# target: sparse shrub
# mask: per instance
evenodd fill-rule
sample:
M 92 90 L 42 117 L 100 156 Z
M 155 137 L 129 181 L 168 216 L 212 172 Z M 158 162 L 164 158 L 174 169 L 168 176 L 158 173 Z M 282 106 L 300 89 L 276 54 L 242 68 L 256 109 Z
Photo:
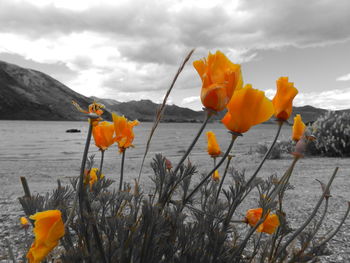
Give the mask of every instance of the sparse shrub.
M 270 159 L 279 159 L 281 158 L 283 154 L 291 153 L 293 150 L 293 142 L 290 140 L 286 140 L 288 141 L 277 141 L 271 151 L 271 152 L 267 158 Z M 256 152 L 262 155 L 265 155 L 269 148 L 269 144 L 267 143 L 261 143 L 263 144 L 258 144 L 256 147 Z
M 314 155 L 321 155 L 333 157 L 341 157 L 350 156 L 350 112 L 337 112 L 331 111 L 326 113 L 322 116 L 318 118 L 312 126 L 312 133 L 316 136 L 316 140 L 310 143 L 307 150 L 308 153 Z

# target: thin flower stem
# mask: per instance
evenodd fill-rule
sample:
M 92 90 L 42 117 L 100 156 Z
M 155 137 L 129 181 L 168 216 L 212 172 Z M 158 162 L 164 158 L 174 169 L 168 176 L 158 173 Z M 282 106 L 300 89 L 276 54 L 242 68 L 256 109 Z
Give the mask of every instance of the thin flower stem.
M 183 156 L 179 163 L 177 165 L 173 172 L 174 175 L 176 175 L 182 164 L 185 160 L 191 151 L 198 140 L 206 125 L 213 114 L 213 111 L 209 109 L 205 109 L 206 111 L 206 116 L 200 129 L 186 152 Z M 178 180 L 175 184 L 170 190 L 163 204 L 163 208 L 169 199 L 170 200 L 173 193 L 179 184 L 182 180 Z
M 84 174 L 87 158 L 88 153 L 92 134 L 92 128 L 93 128 L 92 124 L 93 120 L 89 117 L 89 127 L 86 141 L 82 160 L 79 179 L 78 183 L 78 187 L 76 190 L 76 194 L 74 199 L 73 206 L 71 210 L 65 223 L 65 227 L 67 228 L 73 218 L 77 204 L 79 198 L 80 211 L 83 221 L 83 200 L 84 192 L 83 194 L 84 186 L 83 184 L 84 180 Z
M 99 170 L 99 178 L 102 174 L 102 171 L 104 159 L 104 156 L 105 150 L 101 150 L 101 158 Z
M 97 244 L 98 249 L 100 252 L 102 260 L 103 263 L 107 263 L 103 247 L 103 245 L 96 223 L 96 222 L 95 219 L 91 220 L 92 228 L 94 237 Z M 85 201 L 86 208 L 89 215 L 93 216 L 93 212 L 88 198 L 87 195 Z M 86 195 L 86 192 L 84 194 Z
M 124 167 L 125 157 L 125 153 L 126 149 L 123 149 L 122 155 L 121 166 L 120 180 L 119 185 L 119 191 L 123 190 L 122 189 L 123 179 Z
M 219 197 L 220 193 L 220 192 L 222 188 L 223 184 L 227 174 L 230 162 L 231 162 L 232 156 L 233 155 L 228 155 L 228 157 L 226 158 L 228 158 L 224 173 L 218 189 L 217 191 L 216 200 L 215 198 L 215 202 L 216 204 Z
M 28 183 L 25 177 L 23 176 L 20 177 L 20 178 L 23 189 L 25 193 L 25 197 L 27 198 L 31 198 L 31 195 Z
M 208 174 L 192 191 L 184 200 L 183 202 L 183 206 L 187 203 L 192 196 L 196 193 L 205 182 L 221 165 L 229 154 L 231 150 L 234 143 L 238 136 L 237 134 L 232 134 L 232 138 L 229 146 L 227 150 L 221 159 L 218 163 Z
M 188 148 L 185 154 L 184 154 L 174 170 L 174 175 L 176 175 L 181 166 L 188 156 L 198 140 L 203 131 L 212 115 L 213 115 L 213 111 L 209 109 L 205 109 L 206 113 L 205 118 L 203 122 L 201 127 L 198 132 L 191 144 Z
M 282 126 L 284 122 L 285 121 L 279 120 L 278 121 L 278 127 L 277 132 L 273 141 L 268 150 L 265 154 L 265 155 L 260 163 L 258 167 L 247 183 L 246 185 L 249 186 L 251 183 L 255 178 L 259 172 L 263 165 L 266 160 L 270 154 L 279 136 Z
M 317 212 L 325 197 L 328 192 L 331 185 L 337 173 L 338 169 L 338 167 L 336 167 L 323 193 L 311 214 L 301 227 L 298 228 L 293 234 L 278 251 L 276 256 L 277 258 L 281 255 L 283 251 L 285 251 L 289 244 L 300 234 L 311 221 L 313 219 Z
M 348 207 L 346 212 L 343 218 L 336 229 L 326 238 L 319 244 L 312 249 L 312 251 L 313 251 L 322 246 L 331 240 L 337 233 L 340 229 L 341 227 L 344 223 L 349 214 L 350 210 L 350 202 L 348 202 Z
M 293 258 L 289 261 L 287 262 L 290 263 L 296 262 L 300 259 L 299 258 L 307 248 L 308 248 L 311 241 L 313 239 L 320 228 L 325 217 L 326 213 L 328 209 L 329 198 L 326 197 L 325 205 L 324 210 L 321 217 L 312 233 L 311 234 L 309 238 L 308 236 L 308 240 L 298 252 L 299 253 L 294 254 Z
M 156 114 L 154 123 L 147 141 L 144 154 L 142 160 L 141 166 L 139 172 L 137 183 L 139 183 L 141 177 L 142 171 L 147 154 L 149 150 L 151 141 L 155 131 L 163 115 L 163 113 L 165 109 L 167 100 L 175 84 L 178 77 L 184 68 L 186 64 L 192 55 L 195 49 L 192 49 L 188 54 L 178 69 L 178 70 L 171 84 L 164 97 L 163 102 L 159 109 L 158 109 Z

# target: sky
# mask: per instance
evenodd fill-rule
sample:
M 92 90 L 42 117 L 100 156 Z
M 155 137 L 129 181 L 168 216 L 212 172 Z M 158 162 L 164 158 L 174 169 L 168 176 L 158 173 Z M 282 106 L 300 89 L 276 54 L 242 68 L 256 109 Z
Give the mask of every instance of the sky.
M 269 98 L 273 97 L 276 91 L 276 79 L 286 75 L 299 91 L 294 104 L 298 106 L 309 105 L 332 110 L 350 108 L 350 0 L 310 0 L 306 1 L 286 0 L 198 0 L 117 0 L 0 0 L 0 59 L 24 67 L 39 70 L 50 75 L 77 92 L 87 96 L 94 96 L 122 101 L 150 99 L 156 102 L 161 102 L 179 66 L 189 51 L 195 47 L 195 52 L 179 78 L 169 98 L 169 103 L 198 110 L 202 107 L 199 97 L 201 86 L 200 78 L 192 65 L 193 61 L 206 57 L 209 52 L 222 51 L 232 62 L 241 64 L 244 82 L 264 91 Z

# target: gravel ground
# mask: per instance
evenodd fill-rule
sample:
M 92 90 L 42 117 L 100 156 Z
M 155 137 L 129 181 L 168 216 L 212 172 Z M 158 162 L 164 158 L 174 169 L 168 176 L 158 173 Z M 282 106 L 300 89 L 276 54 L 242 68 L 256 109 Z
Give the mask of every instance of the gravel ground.
M 332 196 L 328 215 L 322 229 L 323 233 L 328 233 L 337 226 L 345 212 L 347 207 L 347 201 L 350 200 L 350 170 L 349 159 L 335 158 L 306 158 L 300 160 L 295 169 L 290 183 L 296 188 L 287 192 L 285 207 L 287 217 L 290 221 L 292 227 L 298 227 L 302 222 L 311 212 L 313 207 L 321 193 L 319 185 L 315 180 L 316 178 L 324 182 L 330 177 L 336 165 L 340 167 L 339 172 L 332 186 Z M 1 212 L 0 219 L 0 249 L 0 262 L 10 262 L 8 258 L 8 250 L 4 241 L 8 239 L 19 263 L 21 259 L 26 250 L 25 233 L 19 225 L 19 217 L 24 215 L 17 198 L 22 194 L 20 183 L 15 179 L 3 178 L 2 193 L 0 200 L 0 208 Z M 322 257 L 319 262 L 332 262 L 337 263 L 346 262 L 350 262 L 350 219 L 347 219 L 341 230 L 328 245 L 330 255 Z M 285 156 L 279 160 L 268 160 L 261 171 L 260 176 L 265 177 L 273 173 L 282 174 L 291 162 L 290 156 Z M 237 169 L 244 169 L 249 176 L 259 162 L 260 158 L 256 155 L 244 155 L 235 157 L 233 164 Z M 42 194 L 54 187 L 55 177 L 32 180 L 29 177 L 29 184 L 33 193 L 38 192 Z M 252 194 L 242 205 L 241 210 L 237 212 L 237 217 L 243 216 L 247 208 L 257 207 L 257 195 Z M 200 156 L 199 159 L 193 158 L 194 163 L 203 163 Z M 144 180 L 144 189 L 148 187 L 150 181 Z M 208 168 L 206 165 L 201 165 L 200 170 L 204 170 Z M 144 170 L 146 174 L 150 172 L 149 167 Z M 62 183 L 68 183 L 68 179 L 64 178 Z M 106 168 L 106 174 L 111 169 L 115 167 Z M 28 234 L 31 235 L 31 227 Z

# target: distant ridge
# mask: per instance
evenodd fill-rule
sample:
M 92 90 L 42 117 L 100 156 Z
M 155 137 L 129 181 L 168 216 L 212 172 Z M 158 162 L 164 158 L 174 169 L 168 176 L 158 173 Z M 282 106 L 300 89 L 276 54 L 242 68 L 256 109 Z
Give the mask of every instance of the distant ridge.
M 41 72 L 35 70 L 22 68 L 13 64 L 0 61 L 0 119 L 15 120 L 78 120 L 83 119 L 82 113 L 72 110 L 71 100 L 75 100 L 83 107 L 87 107 L 92 100 L 72 90 L 53 78 Z
M 38 71 L 24 68 L 0 60 L 0 119 L 7 120 L 84 120 L 85 118 L 81 113 L 75 110 L 71 103 L 71 99 L 77 101 L 82 107 L 86 108 L 93 100 L 103 103 L 109 112 L 114 111 L 131 119 L 137 119 L 141 121 L 153 121 L 154 117 L 159 105 L 149 100 L 141 100 L 137 101 L 121 102 L 111 99 L 103 99 L 95 97 L 86 97 L 72 90 L 63 84 L 48 75 Z M 201 122 L 204 116 L 203 112 L 181 107 L 174 105 L 167 105 L 162 121 L 169 122 Z M 327 110 L 317 108 L 310 106 L 304 106 L 302 107 L 294 107 L 292 115 L 301 114 L 304 122 L 314 121 Z M 223 111 L 213 118 L 217 120 L 223 118 L 224 113 Z M 107 113 L 105 118 L 110 119 Z

